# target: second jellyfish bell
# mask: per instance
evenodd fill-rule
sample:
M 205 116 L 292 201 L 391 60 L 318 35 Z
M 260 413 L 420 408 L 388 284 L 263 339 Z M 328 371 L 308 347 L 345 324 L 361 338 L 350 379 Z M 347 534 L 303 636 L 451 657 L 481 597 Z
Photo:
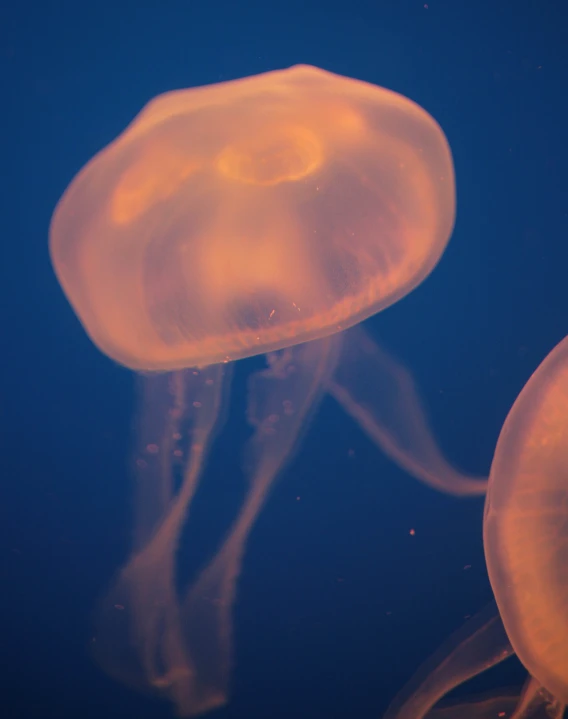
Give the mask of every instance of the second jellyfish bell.
M 512 645 L 520 660 L 534 678 L 563 704 L 568 704 L 568 621 L 567 614 L 568 584 L 566 577 L 568 534 L 568 494 L 566 478 L 568 470 L 568 338 L 564 338 L 547 356 L 531 377 L 516 400 L 503 426 L 492 463 L 484 517 L 484 547 L 490 580 L 503 621 Z

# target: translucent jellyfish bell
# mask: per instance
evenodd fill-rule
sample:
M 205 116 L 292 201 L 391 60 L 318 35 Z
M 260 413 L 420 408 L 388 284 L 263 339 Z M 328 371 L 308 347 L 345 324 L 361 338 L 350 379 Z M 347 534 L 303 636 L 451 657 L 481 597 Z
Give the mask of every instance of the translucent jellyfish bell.
M 299 66 L 218 85 L 167 93 L 150 102 L 123 134 L 88 163 L 65 193 L 53 216 L 50 237 L 51 256 L 60 282 L 90 337 L 108 356 L 133 369 L 166 370 L 207 365 L 266 352 L 329 335 L 353 325 L 395 302 L 421 282 L 438 262 L 452 231 L 455 207 L 453 164 L 445 136 L 433 118 L 415 103 L 391 91 L 308 66 Z
M 508 636 L 521 662 L 536 679 L 563 704 L 568 704 L 568 613 L 568 583 L 566 571 L 568 554 L 568 492 L 566 480 L 568 469 L 568 340 L 566 337 L 546 358 L 531 377 L 515 402 L 503 426 L 492 464 L 484 518 L 484 545 L 490 580 Z

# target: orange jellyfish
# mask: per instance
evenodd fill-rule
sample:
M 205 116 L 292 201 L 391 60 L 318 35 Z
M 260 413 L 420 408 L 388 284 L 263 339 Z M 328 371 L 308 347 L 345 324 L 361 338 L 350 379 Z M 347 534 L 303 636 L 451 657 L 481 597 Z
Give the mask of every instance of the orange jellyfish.
M 450 636 L 442 645 L 417 671 L 393 700 L 384 715 L 384 719 L 422 719 L 428 715 L 433 706 L 451 690 L 473 677 L 511 656 L 513 652 L 495 604 L 493 601 Z
M 495 602 L 492 602 L 455 632 L 449 638 L 416 672 L 390 704 L 383 719 L 484 719 L 506 718 L 511 719 L 537 719 L 541 717 L 560 719 L 564 713 L 565 705 L 554 696 L 536 679 L 529 675 L 521 691 L 499 690 L 483 697 L 476 697 L 472 700 L 437 704 L 446 694 L 463 683 L 514 655 Z
M 68 188 L 55 211 L 50 232 L 51 255 L 59 281 L 89 336 L 105 355 L 144 374 L 136 467 L 136 511 L 133 554 L 100 606 L 95 653 L 107 671 L 130 685 L 159 692 L 175 702 L 179 715 L 193 715 L 226 702 L 231 660 L 231 609 L 247 536 L 273 481 L 292 454 L 324 391 L 329 391 L 381 447 L 410 472 L 441 490 L 458 494 L 483 494 L 486 482 L 459 474 L 447 464 L 433 441 L 409 375 L 354 326 L 411 291 L 431 272 L 442 254 L 454 226 L 455 196 L 452 156 L 440 127 L 421 107 L 393 92 L 304 65 L 218 85 L 169 93 L 153 100 L 124 132 L 85 167 Z M 249 487 L 244 504 L 218 551 L 185 593 L 177 590 L 175 558 L 181 532 L 213 442 L 222 425 L 229 389 L 232 361 L 265 353 L 268 367 L 250 377 L 247 418 L 255 431 L 244 452 Z
M 566 482 L 568 467 L 568 341 L 566 337 L 546 358 L 531 377 L 515 402 L 503 426 L 492 464 L 484 517 L 484 545 L 490 580 L 509 639 L 520 660 L 534 678 L 563 704 L 568 704 L 568 616 L 567 612 L 568 584 L 566 578 L 568 531 L 568 490 Z

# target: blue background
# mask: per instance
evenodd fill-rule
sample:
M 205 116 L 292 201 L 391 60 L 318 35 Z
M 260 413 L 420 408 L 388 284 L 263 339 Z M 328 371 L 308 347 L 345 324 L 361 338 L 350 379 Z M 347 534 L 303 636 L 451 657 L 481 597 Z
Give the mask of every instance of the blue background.
M 171 707 L 114 684 L 94 666 L 88 654 L 94 601 L 128 553 L 131 494 L 127 470 L 135 396 L 134 374 L 113 364 L 92 346 L 63 296 L 51 268 L 47 248 L 48 224 L 56 202 L 79 168 L 124 128 L 150 98 L 167 90 L 214 83 L 305 62 L 393 89 L 423 105 L 441 123 L 454 153 L 459 208 L 453 240 L 431 277 L 406 299 L 366 323 L 369 330 L 413 370 L 438 437 L 449 458 L 467 472 L 487 473 L 501 424 L 521 388 L 548 352 L 566 335 L 568 203 L 566 124 L 568 54 L 566 5 L 560 0 L 430 0 L 352 0 L 348 2 L 211 1 L 11 2 L 0 5 L 1 136 L 2 145 L 0 265 L 1 362 L 0 385 L 0 600 L 2 719 L 170 717 Z M 378 717 L 417 666 L 491 597 L 481 546 L 482 500 L 455 500 L 430 491 L 392 465 L 327 398 L 296 459 L 276 487 L 250 538 L 235 614 L 236 666 L 231 704 L 218 716 L 256 718 Z M 226 449 L 211 465 L 215 494 L 204 501 L 211 513 L 199 526 L 218 529 L 234 512 L 243 488 L 236 460 L 245 435 L 243 389 L 250 361 L 238 365 L 236 399 L 223 440 Z M 515 659 L 471 686 L 471 690 L 521 683 L 524 675 Z

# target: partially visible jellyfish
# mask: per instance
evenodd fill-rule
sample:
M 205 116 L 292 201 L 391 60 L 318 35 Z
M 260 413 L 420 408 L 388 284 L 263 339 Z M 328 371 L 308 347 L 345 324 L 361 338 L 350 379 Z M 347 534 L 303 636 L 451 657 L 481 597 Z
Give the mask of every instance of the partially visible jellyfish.
M 401 466 L 438 489 L 460 495 L 483 494 L 486 481 L 459 474 L 446 462 L 433 440 L 409 375 L 354 326 L 407 294 L 431 272 L 442 254 L 453 228 L 455 201 L 453 167 L 446 139 L 433 118 L 409 100 L 384 89 L 305 66 L 208 87 L 170 93 L 151 101 L 125 132 L 87 165 L 68 188 L 54 213 L 50 235 L 51 258 L 62 287 L 92 341 L 109 357 L 133 370 L 168 374 L 145 375 L 136 471 L 137 495 L 133 555 L 101 605 L 95 651 L 102 665 L 113 675 L 134 686 L 153 690 L 172 699 L 180 715 L 190 716 L 223 704 L 227 699 L 231 659 L 231 609 L 247 536 L 274 480 L 291 456 L 324 391 L 329 391 L 372 438 Z M 247 420 L 256 430 L 245 451 L 245 472 L 250 485 L 242 509 L 215 556 L 185 593 L 177 587 L 175 556 L 181 531 L 214 439 L 221 427 L 230 385 L 231 361 L 265 353 L 268 366 L 249 379 Z M 173 481 L 181 466 L 182 480 Z
M 556 698 L 537 680 L 529 675 L 521 691 L 513 693 L 499 690 L 488 696 L 466 700 L 438 703 L 448 693 L 465 682 L 514 655 L 495 602 L 492 602 L 455 632 L 443 644 L 418 670 L 391 702 L 383 719 L 497 719 L 561 719 L 566 706 Z
M 568 461 L 568 336 L 554 348 L 533 374 L 514 403 L 501 430 L 490 472 L 483 524 L 484 551 L 498 610 L 492 605 L 470 622 L 421 668 L 391 704 L 384 719 L 421 719 L 451 689 L 515 652 L 531 676 L 513 716 L 517 719 L 538 715 L 561 718 L 568 703 L 568 660 L 566 652 L 568 637 L 566 561 L 568 536 L 568 491 L 566 484 Z M 468 716 L 461 706 L 455 716 Z
M 473 677 L 499 663 L 514 653 L 500 618 L 496 605 L 492 602 L 462 627 L 452 634 L 443 644 L 418 670 L 391 702 L 383 719 L 423 719 L 441 698 L 453 689 Z
M 517 655 L 527 670 L 561 702 L 568 704 L 568 577 L 566 571 L 568 559 L 568 352 L 568 338 L 564 338 L 546 358 L 531 377 L 515 402 L 503 426 L 492 463 L 484 517 L 484 546 L 490 580 L 508 636 Z

